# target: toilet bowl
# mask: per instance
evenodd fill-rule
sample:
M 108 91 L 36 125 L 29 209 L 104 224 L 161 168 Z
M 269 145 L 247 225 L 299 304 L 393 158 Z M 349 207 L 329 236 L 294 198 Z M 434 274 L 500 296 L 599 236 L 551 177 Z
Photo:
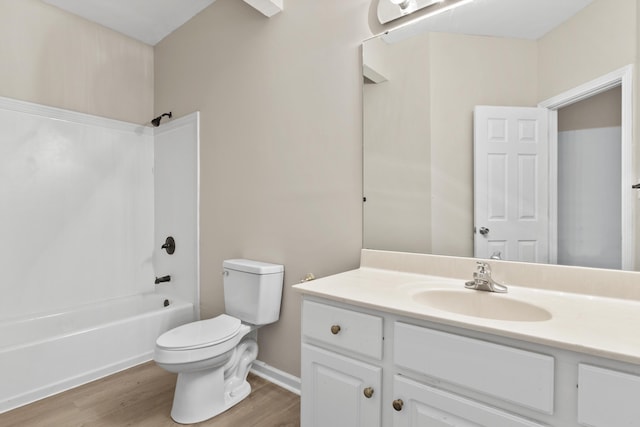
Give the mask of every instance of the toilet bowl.
M 246 379 L 248 372 L 258 353 L 256 337 L 259 326 L 278 320 L 282 288 L 283 266 L 247 260 L 228 260 L 223 263 L 226 312 L 236 315 L 223 314 L 211 319 L 202 320 L 183 325 L 166 332 L 157 339 L 154 354 L 154 361 L 165 370 L 178 374 L 171 416 L 177 423 L 188 424 L 200 422 L 216 416 L 239 402 L 249 395 L 251 388 Z

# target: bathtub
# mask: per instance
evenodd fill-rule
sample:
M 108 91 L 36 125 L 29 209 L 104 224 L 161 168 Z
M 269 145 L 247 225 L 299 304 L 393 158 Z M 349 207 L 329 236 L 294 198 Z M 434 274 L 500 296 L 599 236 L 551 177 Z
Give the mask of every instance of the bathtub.
M 194 304 L 174 300 L 159 294 L 145 294 L 113 299 L 65 311 L 10 319 L 0 322 L 0 413 L 150 360 L 152 356 L 156 338 L 167 330 L 194 320 Z

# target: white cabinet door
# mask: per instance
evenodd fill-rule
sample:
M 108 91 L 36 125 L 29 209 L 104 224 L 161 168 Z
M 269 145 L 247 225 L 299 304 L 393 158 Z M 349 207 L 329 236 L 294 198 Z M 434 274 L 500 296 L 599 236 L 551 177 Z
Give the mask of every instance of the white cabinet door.
M 579 363 L 578 412 L 578 420 L 581 426 L 596 427 L 627 427 L 640 425 L 640 407 L 637 402 L 640 395 L 640 376 L 630 374 Z
M 301 417 L 302 427 L 375 427 L 381 425 L 381 368 L 330 352 L 308 344 L 302 344 L 302 382 Z
M 542 425 L 493 408 L 463 397 L 434 388 L 408 379 L 400 375 L 395 375 L 393 386 L 393 402 L 394 410 L 393 427 L 542 427 Z
M 396 321 L 394 328 L 394 363 L 398 366 L 450 383 L 454 384 L 528 408 L 551 415 L 554 411 L 555 361 L 553 357 L 472 338 L 457 335 Z

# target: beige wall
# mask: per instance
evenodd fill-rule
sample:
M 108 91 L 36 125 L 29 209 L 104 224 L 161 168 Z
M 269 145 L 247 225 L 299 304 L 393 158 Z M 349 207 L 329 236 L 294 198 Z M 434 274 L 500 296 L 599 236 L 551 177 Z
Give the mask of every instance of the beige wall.
M 365 84 L 363 89 L 364 165 L 364 194 L 367 200 L 364 206 L 363 227 L 364 235 L 363 244 L 366 248 L 425 253 L 431 253 L 431 172 L 430 121 L 429 34 L 390 44 L 379 38 L 368 41 L 363 46 L 363 63 L 380 70 L 387 80 L 378 84 Z
M 260 359 L 295 375 L 299 374 L 300 297 L 289 289 L 309 271 L 321 276 L 357 267 L 361 242 L 361 97 L 360 42 L 383 28 L 375 23 L 375 0 L 302 0 L 286 2 L 285 10 L 269 20 L 238 0 L 219 0 L 157 46 L 156 50 L 35 0 L 0 0 L 0 54 L 4 58 L 0 73 L 0 95 L 144 124 L 156 113 L 172 110 L 178 117 L 199 109 L 202 114 L 201 138 L 202 170 L 201 294 L 203 316 L 210 317 L 223 311 L 221 263 L 224 258 L 245 257 L 286 264 L 286 276 L 281 321 L 260 330 Z M 573 63 L 594 65 L 578 79 L 582 82 L 628 63 L 635 63 L 640 51 L 639 45 L 617 51 L 616 41 L 637 40 L 636 26 L 628 26 L 633 18 L 640 19 L 636 0 L 599 0 L 588 13 L 591 20 L 605 15 L 614 28 L 582 28 L 593 43 L 587 49 L 575 49 L 557 34 L 545 41 L 554 49 L 539 54 L 541 68 L 550 63 L 561 70 Z M 538 100 L 575 86 L 574 82 L 541 77 Z M 443 86 L 439 104 L 434 103 L 432 119 L 442 123 L 452 123 Z M 441 50 L 441 57 L 461 66 L 470 59 Z M 444 71 L 444 63 L 431 69 L 433 78 Z M 462 178 L 459 190 L 470 182 Z M 449 240 L 457 245 L 458 237 L 448 236 Z M 614 3 L 619 13 L 607 10 Z
M 430 33 L 392 44 L 385 44 L 381 38 L 366 41 L 364 53 L 366 62 L 371 56 L 373 64 L 388 74 L 388 81 L 377 85 L 364 85 L 365 195 L 364 247 L 372 248 L 464 256 L 473 256 L 473 109 L 477 105 L 535 106 L 537 93 L 537 45 L 533 41 L 439 33 Z
M 616 87 L 602 93 L 573 104 L 558 110 L 558 131 L 564 131 L 588 129 L 608 127 L 617 127 L 621 126 L 621 87 Z
M 634 166 L 636 177 L 640 176 L 638 161 L 638 126 L 639 122 L 638 107 L 638 94 L 640 90 L 640 45 L 639 40 L 640 0 L 597 0 L 563 25 L 545 36 L 539 41 L 540 73 L 540 85 L 539 100 L 541 101 L 627 65 L 635 64 L 634 93 L 633 140 L 635 145 Z M 640 238 L 636 237 L 636 270 L 640 270 Z M 636 205 L 636 236 L 640 236 L 640 206 Z
M 217 315 L 224 310 L 221 268 L 222 261 L 227 258 L 246 257 L 285 265 L 285 285 L 280 321 L 259 331 L 260 360 L 295 375 L 299 375 L 300 355 L 300 296 L 290 289 L 310 271 L 320 277 L 358 267 L 361 244 L 362 211 L 361 42 L 370 35 L 366 21 L 370 0 L 303 0 L 286 2 L 284 11 L 269 20 L 243 2 L 235 0 L 218 0 L 155 47 L 155 112 L 171 110 L 179 117 L 196 110 L 201 110 L 201 305 L 203 318 Z
M 597 0 L 575 16 L 539 40 L 539 101 L 549 98 L 622 67 L 636 62 L 637 26 L 636 18 L 638 0 Z
M 153 48 L 37 0 L 0 0 L 0 55 L 2 62 L 0 69 L 0 96 L 23 100 L 66 109 L 137 123 L 149 122 L 153 113 Z
M 456 34 L 434 33 L 431 38 L 431 93 L 432 187 L 433 253 L 447 255 L 473 256 L 473 109 L 477 105 L 535 106 L 536 86 L 536 43 L 531 41 L 491 37 L 469 36 Z

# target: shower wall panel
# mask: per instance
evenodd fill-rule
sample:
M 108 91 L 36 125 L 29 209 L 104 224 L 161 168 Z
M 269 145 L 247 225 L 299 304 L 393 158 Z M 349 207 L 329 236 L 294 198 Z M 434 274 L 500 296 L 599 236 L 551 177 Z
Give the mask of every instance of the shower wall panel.
M 154 287 L 152 261 L 154 220 L 153 137 L 151 129 L 141 126 L 4 98 L 0 98 L 0 260 L 0 296 L 0 318 L 49 311 L 106 299 L 152 291 Z

